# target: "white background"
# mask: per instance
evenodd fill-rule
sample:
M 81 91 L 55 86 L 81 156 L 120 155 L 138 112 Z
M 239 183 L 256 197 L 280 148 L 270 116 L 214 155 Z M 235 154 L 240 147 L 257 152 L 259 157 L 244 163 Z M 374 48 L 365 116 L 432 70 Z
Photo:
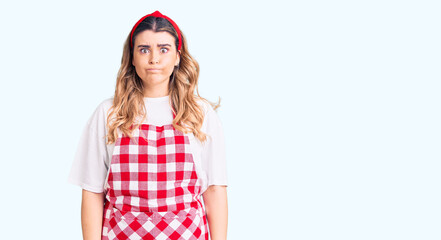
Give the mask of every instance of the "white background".
M 113 95 L 124 41 L 138 18 L 157 10 L 172 18 L 179 26 L 187 38 L 190 52 L 201 65 L 199 93 L 211 101 L 222 99 L 218 113 L 222 121 L 226 138 L 229 185 L 228 190 L 229 212 L 228 239 L 369 240 L 441 239 L 440 148 L 441 140 L 440 115 L 441 65 L 440 3 L 436 1 L 279 1 L 264 2 L 248 1 L 98 1 L 4 1 L 0 3 L 1 107 L 1 213 L 2 239 L 81 239 L 81 188 L 67 183 L 67 178 L 84 124 L 100 102 Z

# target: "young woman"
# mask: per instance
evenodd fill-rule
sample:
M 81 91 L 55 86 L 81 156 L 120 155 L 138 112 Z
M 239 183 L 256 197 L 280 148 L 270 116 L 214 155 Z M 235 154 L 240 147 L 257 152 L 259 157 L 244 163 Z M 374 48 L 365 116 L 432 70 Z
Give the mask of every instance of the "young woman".
M 118 73 L 114 97 L 107 99 L 100 103 L 86 124 L 76 153 L 69 177 L 69 182 L 82 187 L 82 201 L 81 214 L 83 236 L 84 240 L 101 239 L 199 239 L 225 240 L 227 235 L 227 180 L 224 137 L 221 122 L 215 110 L 218 106 L 201 97 L 198 92 L 199 65 L 188 52 L 186 39 L 173 20 L 157 11 L 143 17 L 135 24 L 124 45 L 121 67 Z

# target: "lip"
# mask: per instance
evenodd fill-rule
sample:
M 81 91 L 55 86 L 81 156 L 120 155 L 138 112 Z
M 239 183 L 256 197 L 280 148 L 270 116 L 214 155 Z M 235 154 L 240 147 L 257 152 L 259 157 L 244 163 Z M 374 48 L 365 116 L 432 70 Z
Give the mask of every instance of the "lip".
M 152 68 L 146 70 L 150 71 L 160 71 L 160 69 Z

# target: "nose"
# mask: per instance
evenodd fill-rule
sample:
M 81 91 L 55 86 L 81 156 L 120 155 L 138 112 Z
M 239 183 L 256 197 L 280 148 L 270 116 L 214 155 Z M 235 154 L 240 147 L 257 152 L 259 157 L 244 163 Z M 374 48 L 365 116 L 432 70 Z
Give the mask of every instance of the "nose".
M 150 55 L 149 63 L 152 64 L 157 64 L 159 61 L 159 54 L 158 54 L 154 51 L 152 51 Z

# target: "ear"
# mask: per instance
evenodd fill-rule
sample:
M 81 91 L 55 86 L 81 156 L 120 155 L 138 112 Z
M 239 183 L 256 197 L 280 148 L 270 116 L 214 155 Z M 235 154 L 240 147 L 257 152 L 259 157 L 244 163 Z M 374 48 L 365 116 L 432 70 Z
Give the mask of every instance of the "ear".
M 179 64 L 180 60 L 180 56 L 181 52 L 179 49 L 177 52 L 177 58 L 175 62 L 175 66 Z

